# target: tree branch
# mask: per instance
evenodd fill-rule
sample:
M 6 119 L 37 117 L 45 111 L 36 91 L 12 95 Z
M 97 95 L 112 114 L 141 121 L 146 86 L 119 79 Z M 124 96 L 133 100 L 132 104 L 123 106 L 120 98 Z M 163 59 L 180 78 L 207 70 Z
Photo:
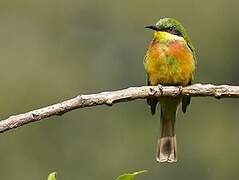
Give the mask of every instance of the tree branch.
M 190 86 L 185 87 L 165 86 L 152 86 L 132 87 L 125 89 L 121 90 L 104 92 L 96 94 L 84 95 L 80 95 L 71 99 L 52 105 L 42 108 L 17 115 L 10 116 L 10 117 L 4 120 L 0 121 L 0 133 L 22 126 L 22 125 L 37 121 L 56 115 L 61 115 L 69 111 L 79 108 L 89 107 L 99 105 L 112 105 L 119 102 L 127 101 L 131 101 L 137 99 L 143 99 L 149 97 L 172 96 L 179 96 L 177 95 L 186 96 L 210 96 L 218 98 L 224 97 L 228 97 L 239 98 L 239 86 L 219 85 L 219 86 L 208 84 L 195 84 Z

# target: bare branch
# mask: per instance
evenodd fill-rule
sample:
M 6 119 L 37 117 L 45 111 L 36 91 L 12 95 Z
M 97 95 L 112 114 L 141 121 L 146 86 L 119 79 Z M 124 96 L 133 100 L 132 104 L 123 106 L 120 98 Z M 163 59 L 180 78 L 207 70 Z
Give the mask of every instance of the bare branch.
M 239 86 L 219 85 L 219 86 L 208 84 L 195 84 L 190 86 L 185 87 L 165 86 L 153 86 L 131 87 L 126 89 L 114 91 L 104 92 L 96 94 L 84 95 L 80 95 L 71 99 L 52 105 L 42 108 L 21 114 L 11 116 L 4 120 L 0 121 L 0 133 L 22 126 L 22 125 L 37 121 L 56 115 L 61 115 L 67 112 L 75 109 L 99 105 L 112 105 L 119 102 L 127 101 L 131 101 L 137 99 L 141 99 L 149 97 L 172 96 L 179 96 L 177 95 L 186 96 L 210 96 L 218 98 L 224 97 L 228 97 L 239 98 Z

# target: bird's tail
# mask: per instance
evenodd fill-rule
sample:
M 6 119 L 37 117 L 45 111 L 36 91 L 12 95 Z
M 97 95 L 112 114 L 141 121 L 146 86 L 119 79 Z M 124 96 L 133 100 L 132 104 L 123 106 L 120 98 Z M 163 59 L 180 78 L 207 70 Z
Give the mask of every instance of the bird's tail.
M 156 160 L 159 162 L 176 162 L 177 160 L 177 147 L 176 140 L 175 127 L 175 123 L 177 107 L 175 108 L 170 107 L 166 108 L 161 107 L 161 117 L 160 121 L 161 127 L 161 136 L 159 140 L 158 139 L 157 151 L 157 155 Z

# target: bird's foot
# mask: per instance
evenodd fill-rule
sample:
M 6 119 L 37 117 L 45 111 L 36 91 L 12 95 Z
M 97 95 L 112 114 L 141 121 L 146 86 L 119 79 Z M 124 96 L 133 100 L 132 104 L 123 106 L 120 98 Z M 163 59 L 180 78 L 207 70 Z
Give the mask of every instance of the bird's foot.
M 160 95 L 163 95 L 163 86 L 160 84 L 157 85 L 157 86 L 160 92 Z
M 178 86 L 179 91 L 179 95 L 181 95 L 182 94 L 183 86 Z

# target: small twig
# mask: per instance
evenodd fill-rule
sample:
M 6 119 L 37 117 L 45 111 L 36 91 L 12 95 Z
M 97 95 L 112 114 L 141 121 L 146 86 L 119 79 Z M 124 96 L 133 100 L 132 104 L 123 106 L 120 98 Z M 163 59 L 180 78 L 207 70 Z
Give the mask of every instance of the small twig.
M 141 99 L 149 97 L 172 96 L 176 96 L 180 95 L 185 96 L 210 96 L 218 98 L 224 97 L 228 97 L 239 98 L 239 86 L 219 85 L 219 86 L 208 84 L 195 84 L 190 86 L 180 88 L 173 86 L 157 86 L 153 86 L 131 87 L 126 89 L 114 91 L 104 92 L 96 94 L 84 95 L 80 95 L 71 99 L 49 106 L 28 112 L 22 114 L 10 116 L 10 117 L 4 120 L 0 121 L 0 133 L 22 126 L 22 125 L 37 121 L 56 115 L 61 115 L 67 112 L 75 109 L 105 104 L 111 106 L 116 103 L 126 101 L 131 101 L 137 99 Z

